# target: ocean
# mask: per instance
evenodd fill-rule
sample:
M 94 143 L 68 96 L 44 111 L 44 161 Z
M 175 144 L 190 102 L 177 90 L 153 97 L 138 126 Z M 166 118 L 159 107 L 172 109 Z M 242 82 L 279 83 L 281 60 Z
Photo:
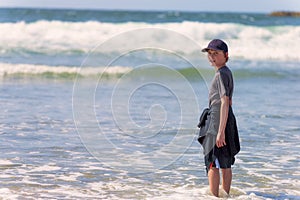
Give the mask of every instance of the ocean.
M 196 139 L 198 130 L 197 125 L 202 109 L 208 106 L 208 90 L 214 71 L 201 51 L 211 39 L 222 38 L 229 46 L 229 67 L 233 72 L 235 83 L 233 109 L 237 119 L 241 145 L 241 150 L 233 167 L 232 195 L 226 199 L 300 199 L 300 169 L 299 165 L 300 137 L 300 66 L 300 19 L 291 17 L 272 17 L 267 14 L 163 11 L 130 11 L 0 8 L 0 93 L 2 113 L 0 117 L 0 199 L 210 199 L 206 174 L 201 146 Z

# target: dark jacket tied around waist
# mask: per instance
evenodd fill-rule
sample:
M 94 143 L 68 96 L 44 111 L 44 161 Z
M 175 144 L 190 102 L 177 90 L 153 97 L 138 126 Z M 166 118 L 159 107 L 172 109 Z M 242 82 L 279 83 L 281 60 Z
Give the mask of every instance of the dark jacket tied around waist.
M 230 157 L 234 157 L 240 150 L 240 145 L 236 119 L 232 110 L 232 106 L 229 106 L 228 117 L 226 126 L 225 131 L 225 137 L 226 145 L 220 148 L 216 147 L 215 142 L 216 144 L 216 139 L 218 131 L 219 122 L 217 122 L 219 117 L 213 114 L 215 110 L 219 109 L 219 106 L 215 107 L 211 107 L 210 109 L 205 109 L 202 114 L 199 122 L 198 127 L 200 128 L 198 140 L 202 146 L 204 151 L 204 155 L 207 156 L 209 161 L 213 162 L 220 152 L 224 153 Z

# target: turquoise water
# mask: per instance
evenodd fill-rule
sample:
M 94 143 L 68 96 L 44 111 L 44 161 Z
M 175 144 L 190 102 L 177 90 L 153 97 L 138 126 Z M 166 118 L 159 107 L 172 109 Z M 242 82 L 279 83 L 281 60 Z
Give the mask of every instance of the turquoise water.
M 114 11 L 108 10 L 82 10 L 60 9 L 20 9 L 14 8 L 10 9 L 6 8 L 1 8 L 1 22 L 19 22 L 17 21 L 33 22 L 41 20 L 51 21 L 52 20 L 75 22 L 96 21 L 112 23 L 137 22 L 158 23 L 178 22 L 189 21 L 203 22 L 224 23 L 235 23 L 258 26 L 265 26 L 300 25 L 299 19 L 291 17 L 274 17 L 267 14 L 269 13 L 233 13 L 195 12 L 173 11 L 134 11 L 118 10 Z
M 196 141 L 198 117 L 202 109 L 207 106 L 208 87 L 214 72 L 200 51 L 212 37 L 221 37 L 229 43 L 230 59 L 228 65 L 234 74 L 235 86 L 233 108 L 237 118 L 241 142 L 241 150 L 233 167 L 232 199 L 299 199 L 299 135 L 300 131 L 299 120 L 300 76 L 298 46 L 293 44 L 299 42 L 299 21 L 295 18 L 274 18 L 263 14 L 225 13 L 144 12 L 8 9 L 1 9 L 0 22 L 0 91 L 1 96 L 0 135 L 1 152 L 0 159 L 0 197 L 4 199 L 80 199 L 193 199 L 210 198 L 207 192 L 207 180 L 200 146 Z

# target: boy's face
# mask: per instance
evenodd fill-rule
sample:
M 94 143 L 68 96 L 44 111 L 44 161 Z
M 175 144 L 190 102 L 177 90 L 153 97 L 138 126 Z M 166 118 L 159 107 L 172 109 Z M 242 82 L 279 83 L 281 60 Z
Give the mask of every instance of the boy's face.
M 208 50 L 208 59 L 212 66 L 219 68 L 219 67 L 223 67 L 227 61 L 228 54 L 226 51 L 226 53 L 220 50 Z

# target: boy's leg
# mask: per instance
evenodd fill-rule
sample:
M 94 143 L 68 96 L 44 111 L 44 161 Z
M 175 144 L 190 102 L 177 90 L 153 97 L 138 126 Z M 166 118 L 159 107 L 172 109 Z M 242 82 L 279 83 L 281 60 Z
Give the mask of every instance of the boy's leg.
M 226 194 L 229 194 L 231 185 L 232 177 L 232 172 L 231 168 L 225 168 L 227 169 L 222 169 L 222 185 L 223 189 L 228 193 Z
M 219 189 L 220 179 L 219 169 L 218 169 L 214 167 L 213 167 L 209 169 L 208 173 L 208 177 L 210 189 L 211 193 L 215 196 L 218 197 L 219 193 Z

